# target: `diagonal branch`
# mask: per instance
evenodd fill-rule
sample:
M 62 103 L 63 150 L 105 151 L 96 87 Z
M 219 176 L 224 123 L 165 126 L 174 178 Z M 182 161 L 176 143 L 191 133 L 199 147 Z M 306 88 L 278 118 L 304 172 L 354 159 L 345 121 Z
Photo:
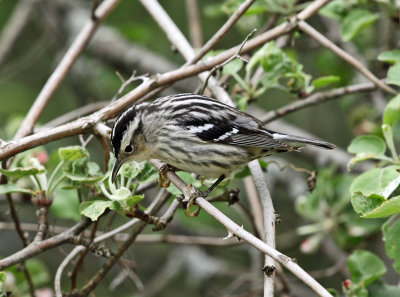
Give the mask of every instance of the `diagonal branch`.
M 338 98 L 342 96 L 355 93 L 373 91 L 378 87 L 373 83 L 367 82 L 365 83 L 357 84 L 330 90 L 316 93 L 312 94 L 306 98 L 292 102 L 287 105 L 277 109 L 269 112 L 260 118 L 263 123 L 268 123 L 281 117 L 301 109 L 321 103 L 330 100 Z
M 233 26 L 247 10 L 251 6 L 255 0 L 245 0 L 232 15 L 224 24 L 206 43 L 196 54 L 196 55 L 187 62 L 187 64 L 193 64 L 197 62 L 216 45 L 216 44 Z

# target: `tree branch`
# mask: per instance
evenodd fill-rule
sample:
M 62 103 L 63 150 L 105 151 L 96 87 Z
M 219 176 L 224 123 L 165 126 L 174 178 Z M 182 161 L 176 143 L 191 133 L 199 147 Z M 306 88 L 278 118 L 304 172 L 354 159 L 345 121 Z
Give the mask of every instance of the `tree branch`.
M 271 248 L 275 248 L 275 227 L 276 217 L 272 200 L 270 193 L 266 184 L 262 170 L 257 160 L 252 160 L 248 165 L 254 181 L 262 207 L 263 215 L 264 234 L 263 234 L 265 243 Z M 264 267 L 264 297 L 269 296 L 274 297 L 274 291 L 275 261 L 271 257 L 265 256 Z
M 276 119 L 301 109 L 321 103 L 330 100 L 338 98 L 345 95 L 361 92 L 366 92 L 374 90 L 378 87 L 375 84 L 370 82 L 365 83 L 357 84 L 330 90 L 316 93 L 312 94 L 306 98 L 299 100 L 297 100 L 287 105 L 267 113 L 259 119 L 264 123 L 268 123 Z
M 216 45 L 221 38 L 227 33 L 240 18 L 246 11 L 254 2 L 256 0 L 245 0 L 232 15 L 224 24 L 206 43 L 195 55 L 194 57 L 189 60 L 186 64 L 193 64 L 197 62 Z

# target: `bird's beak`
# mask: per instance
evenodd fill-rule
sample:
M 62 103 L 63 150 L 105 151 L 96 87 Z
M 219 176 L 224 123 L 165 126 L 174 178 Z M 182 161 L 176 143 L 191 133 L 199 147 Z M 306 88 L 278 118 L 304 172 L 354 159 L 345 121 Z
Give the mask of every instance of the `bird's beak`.
M 113 168 L 112 175 L 112 183 L 115 183 L 115 180 L 117 176 L 119 170 L 123 164 L 125 162 L 122 162 L 118 160 L 117 159 Z

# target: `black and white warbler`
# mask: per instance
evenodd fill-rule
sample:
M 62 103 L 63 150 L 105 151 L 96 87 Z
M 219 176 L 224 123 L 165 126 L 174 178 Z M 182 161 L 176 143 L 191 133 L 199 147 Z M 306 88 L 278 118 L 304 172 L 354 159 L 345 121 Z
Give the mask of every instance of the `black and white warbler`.
M 264 128 L 262 122 L 252 116 L 237 109 L 205 96 L 190 94 L 180 94 L 160 98 L 151 103 L 142 103 L 134 105 L 129 108 L 119 116 L 114 125 L 111 136 L 112 147 L 116 158 L 116 162 L 112 173 L 112 180 L 114 181 L 122 164 L 130 160 L 142 161 L 143 160 L 158 159 L 178 169 L 198 174 L 202 176 L 219 178 L 215 184 L 205 193 L 208 194 L 223 178 L 240 169 L 249 162 L 255 159 L 270 155 L 276 152 L 297 151 L 299 147 L 308 144 L 324 148 L 331 149 L 336 146 L 323 141 L 288 135 L 272 131 Z

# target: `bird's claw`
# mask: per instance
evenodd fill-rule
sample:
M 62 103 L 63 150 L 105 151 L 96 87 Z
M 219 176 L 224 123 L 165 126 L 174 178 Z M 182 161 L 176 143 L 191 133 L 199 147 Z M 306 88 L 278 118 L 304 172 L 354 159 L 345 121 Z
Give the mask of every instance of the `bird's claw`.
M 190 183 L 187 187 L 188 197 L 183 200 L 184 201 L 188 200 L 187 201 L 186 210 L 184 211 L 187 216 L 189 217 L 193 217 L 198 216 L 198 215 L 200 211 L 200 207 L 198 205 L 197 208 L 194 212 L 191 212 L 190 208 L 193 206 L 194 206 L 194 200 L 198 197 L 206 197 L 205 193 L 199 190 L 191 184 Z
M 167 177 L 166 175 L 168 171 L 175 171 L 175 167 L 172 166 L 168 164 L 164 164 L 159 170 L 159 176 L 158 183 L 161 188 L 168 188 L 170 185 L 170 181 Z

